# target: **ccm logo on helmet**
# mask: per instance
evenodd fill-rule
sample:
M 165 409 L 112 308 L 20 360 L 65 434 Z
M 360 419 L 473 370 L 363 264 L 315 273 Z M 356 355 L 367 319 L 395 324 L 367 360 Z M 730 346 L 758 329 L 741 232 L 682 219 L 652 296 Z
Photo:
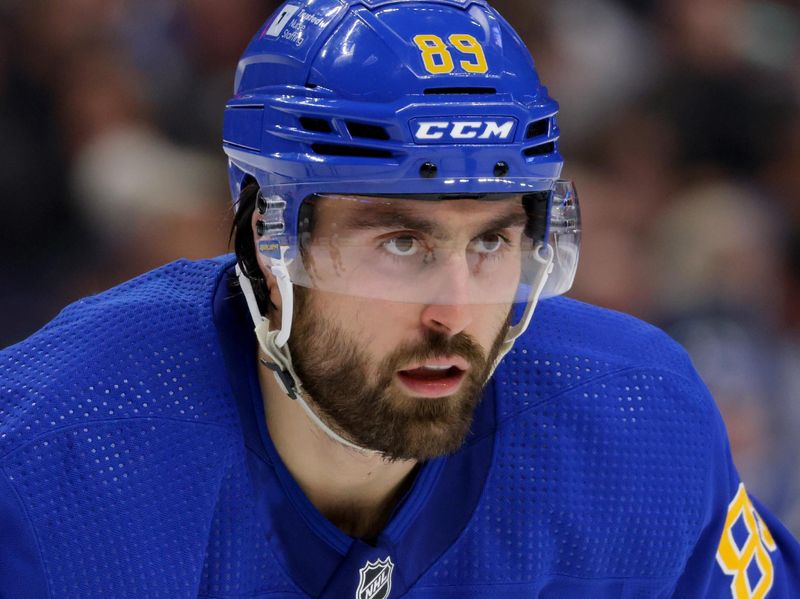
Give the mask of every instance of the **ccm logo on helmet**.
M 412 122 L 412 130 L 416 141 L 420 143 L 447 143 L 460 142 L 483 143 L 509 143 L 514 140 L 517 123 L 516 119 L 478 119 L 438 120 L 418 119 Z

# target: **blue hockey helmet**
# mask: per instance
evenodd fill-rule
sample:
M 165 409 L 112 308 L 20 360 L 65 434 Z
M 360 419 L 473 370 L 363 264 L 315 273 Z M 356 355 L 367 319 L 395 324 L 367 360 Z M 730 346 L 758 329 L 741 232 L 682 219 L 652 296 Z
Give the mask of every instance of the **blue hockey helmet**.
M 501 16 L 481 0 L 290 0 L 263 26 L 244 53 L 237 70 L 234 95 L 225 111 L 224 146 L 230 159 L 232 191 L 235 199 L 247 174 L 266 186 L 304 181 L 359 180 L 391 180 L 403 184 L 402 192 L 427 193 L 441 185 L 427 179 L 435 167 L 435 179 L 521 177 L 551 181 L 558 177 L 564 161 L 558 151 L 557 105 L 541 84 L 524 43 Z
M 518 198 L 532 221 L 525 231 L 530 246 L 517 265 L 516 291 L 512 295 L 488 278 L 478 279 L 471 295 L 475 303 L 518 302 L 529 307 L 514 335 L 524 330 L 537 299 L 565 292 L 571 285 L 577 263 L 580 234 L 579 211 L 573 187 L 559 178 L 564 163 L 559 151 L 558 106 L 541 83 L 525 45 L 507 22 L 483 0 L 289 0 L 267 21 L 248 46 L 237 68 L 234 95 L 225 108 L 224 149 L 228 157 L 231 190 L 235 203 L 245 183 L 256 182 L 259 187 L 258 259 L 277 276 L 284 303 L 292 284 L 315 286 L 325 279 L 310 273 L 301 248 L 309 219 L 302 207 L 336 198 L 344 214 L 352 215 L 356 209 L 386 210 L 411 201 L 436 202 L 456 199 L 477 201 Z M 341 274 L 332 290 L 394 301 L 429 302 L 440 287 L 401 277 L 391 270 L 377 271 L 367 252 L 348 246 L 348 252 L 339 251 L 351 241 L 337 228 L 328 245 L 337 245 L 334 267 Z M 285 313 L 278 346 L 285 344 L 292 324 Z M 411 255 L 412 245 L 390 248 L 395 257 Z M 349 269 L 339 266 L 343 255 L 353 259 Z M 481 240 L 478 255 L 494 251 Z M 250 301 L 254 319 L 260 317 Z

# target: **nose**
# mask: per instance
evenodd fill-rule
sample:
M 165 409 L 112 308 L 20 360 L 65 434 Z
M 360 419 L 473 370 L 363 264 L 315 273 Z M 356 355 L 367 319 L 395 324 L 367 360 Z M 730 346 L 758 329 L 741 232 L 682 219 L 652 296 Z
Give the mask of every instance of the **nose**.
M 471 306 L 462 304 L 429 304 L 423 310 L 421 318 L 422 324 L 427 328 L 445 334 L 450 338 L 464 331 L 471 323 L 473 318 Z
M 424 307 L 421 316 L 422 326 L 450 336 L 454 336 L 462 332 L 472 323 L 474 307 L 470 295 L 470 276 L 469 267 L 465 259 L 450 257 L 438 272 L 438 290 Z

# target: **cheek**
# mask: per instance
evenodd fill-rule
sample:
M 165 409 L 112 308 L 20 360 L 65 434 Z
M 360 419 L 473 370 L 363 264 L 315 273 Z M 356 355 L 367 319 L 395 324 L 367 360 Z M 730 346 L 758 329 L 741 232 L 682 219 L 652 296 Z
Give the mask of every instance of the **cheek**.
M 475 314 L 473 322 L 473 331 L 465 331 L 474 337 L 487 352 L 495 342 L 498 335 L 506 324 L 511 307 L 510 305 L 494 304 L 489 305 L 474 306 Z
M 348 342 L 353 343 L 369 358 L 379 358 L 391 351 L 396 344 L 408 337 L 408 328 L 402 333 L 405 322 L 411 321 L 395 304 L 348 295 L 314 290 L 315 300 L 314 310 L 334 325 L 345 337 Z
M 396 350 L 402 344 L 419 342 L 421 331 L 421 315 L 423 308 L 417 304 L 401 303 L 354 297 L 348 297 L 346 301 L 340 303 L 337 307 L 336 316 L 352 340 L 376 363 Z

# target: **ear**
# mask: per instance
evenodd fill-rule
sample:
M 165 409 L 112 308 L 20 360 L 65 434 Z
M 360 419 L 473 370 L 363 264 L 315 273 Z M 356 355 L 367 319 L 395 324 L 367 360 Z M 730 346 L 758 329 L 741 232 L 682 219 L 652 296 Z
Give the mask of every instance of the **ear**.
M 278 323 L 280 320 L 280 311 L 282 308 L 282 298 L 277 283 L 276 277 L 268 270 L 264 274 L 269 294 L 269 299 L 274 309 L 273 312 L 278 312 Z
M 251 227 L 257 261 L 268 290 L 268 297 L 273 309 L 270 311 L 269 316 L 271 328 L 280 327 L 281 317 L 282 301 L 276 278 L 272 273 L 270 267 L 270 258 L 264 255 L 258 250 L 260 238 L 257 233 L 257 224 L 262 215 L 256 210 L 254 210 L 251 222 Z

